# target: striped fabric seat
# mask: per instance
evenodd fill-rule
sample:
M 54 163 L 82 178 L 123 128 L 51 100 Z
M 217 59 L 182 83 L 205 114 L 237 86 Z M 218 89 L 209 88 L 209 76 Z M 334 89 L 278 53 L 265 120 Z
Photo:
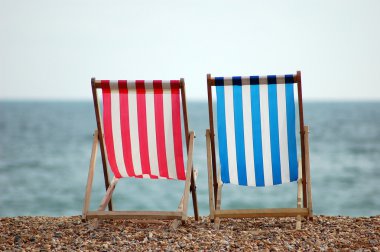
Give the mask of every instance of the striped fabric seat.
M 159 80 L 149 81 L 139 80 L 135 81 L 123 80 L 116 81 L 102 80 L 103 104 L 103 120 L 105 145 L 109 164 L 116 178 L 126 177 L 145 178 L 158 178 L 186 180 L 182 141 L 180 90 L 180 80 L 163 81 Z
M 277 76 L 271 75 L 262 77 L 254 76 L 225 78 L 227 77 L 215 77 L 217 104 L 217 124 L 220 162 L 221 166 L 221 178 L 223 183 L 251 186 L 264 186 L 275 185 L 298 180 L 298 169 L 296 139 L 296 126 L 294 92 L 294 82 L 293 75 Z

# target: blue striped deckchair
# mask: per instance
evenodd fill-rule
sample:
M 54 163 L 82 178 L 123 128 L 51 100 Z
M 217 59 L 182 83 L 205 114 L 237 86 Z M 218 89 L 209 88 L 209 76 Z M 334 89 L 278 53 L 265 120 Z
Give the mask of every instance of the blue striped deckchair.
M 212 77 L 207 74 L 210 129 L 206 131 L 208 162 L 210 218 L 218 223 L 220 218 L 267 217 L 285 217 L 298 216 L 297 228 L 300 228 L 300 216 L 312 217 L 311 185 L 309 167 L 308 140 L 308 126 L 304 126 L 303 117 L 301 72 L 294 75 L 280 75 L 237 77 Z M 260 187 L 278 185 L 294 181 L 298 181 L 298 199 L 297 208 L 257 209 L 221 210 L 221 189 L 223 184 L 232 184 L 244 186 L 253 186 Z M 216 96 L 217 133 L 220 166 L 220 173 L 217 173 L 216 166 L 212 94 L 213 86 L 215 86 Z M 297 161 L 296 132 L 296 109 L 294 95 L 294 85 L 297 85 L 300 131 L 301 153 L 301 164 Z

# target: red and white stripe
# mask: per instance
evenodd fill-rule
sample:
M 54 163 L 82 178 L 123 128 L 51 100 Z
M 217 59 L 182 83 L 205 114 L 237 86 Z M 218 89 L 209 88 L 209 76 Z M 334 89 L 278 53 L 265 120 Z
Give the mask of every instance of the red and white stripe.
M 159 80 L 149 81 L 140 80 L 132 81 L 122 80 L 116 81 L 102 80 L 103 102 L 103 119 L 105 143 L 109 164 L 116 178 L 126 177 L 149 178 L 160 178 L 186 180 L 185 172 L 182 141 L 180 91 L 180 80 L 163 81 Z

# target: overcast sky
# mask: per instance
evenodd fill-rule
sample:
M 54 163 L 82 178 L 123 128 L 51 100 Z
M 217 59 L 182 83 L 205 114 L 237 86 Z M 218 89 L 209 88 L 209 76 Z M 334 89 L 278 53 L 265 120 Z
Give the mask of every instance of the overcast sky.
M 238 75 L 279 74 L 294 73 L 298 70 L 302 70 L 304 99 L 332 100 L 355 100 L 380 99 L 380 1 L 359 0 L 311 1 L 300 0 L 290 1 L 240 1 L 210 0 L 188 1 L 172 0 L 132 1 L 66 0 L 62 1 L 44 0 L 0 0 L 0 99 L 91 99 L 90 78 L 105 79 L 172 79 L 185 78 L 188 99 L 206 99 L 206 74 L 225 76 Z

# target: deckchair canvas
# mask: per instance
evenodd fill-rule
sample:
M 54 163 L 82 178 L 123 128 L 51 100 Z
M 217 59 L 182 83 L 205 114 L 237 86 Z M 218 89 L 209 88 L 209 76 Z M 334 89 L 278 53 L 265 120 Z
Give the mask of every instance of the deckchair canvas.
M 280 75 L 240 77 L 213 77 L 207 75 L 210 129 L 206 131 L 206 139 L 208 159 L 210 218 L 219 222 L 219 218 L 268 217 L 276 217 L 299 216 L 305 216 L 312 217 L 311 185 L 309 167 L 308 140 L 308 127 L 304 126 L 303 117 L 301 78 L 301 73 L 297 71 L 297 75 Z M 297 208 L 258 209 L 245 209 L 221 210 L 221 192 L 223 184 L 231 184 L 260 187 L 278 185 L 298 180 L 298 201 Z M 296 131 L 296 114 L 294 92 L 294 85 L 297 85 L 299 113 L 301 152 L 301 162 L 297 162 Z M 215 87 L 216 93 L 217 136 L 215 135 L 213 115 L 212 87 Z M 217 137 L 220 163 L 220 173 L 216 170 L 215 136 Z M 296 227 L 300 226 L 299 220 Z
M 175 219 L 184 221 L 187 217 L 187 209 L 189 192 L 192 192 L 195 219 L 198 219 L 198 214 L 195 181 L 196 175 L 193 168 L 193 150 L 194 132 L 189 132 L 188 127 L 184 80 L 163 81 L 159 80 L 151 81 L 138 80 L 134 81 L 126 80 L 113 81 L 105 80 L 97 80 L 93 78 L 91 82 L 97 123 L 97 129 L 94 134 L 93 145 L 83 210 L 82 219 L 99 218 L 125 218 L 148 219 Z M 114 211 L 112 205 L 112 194 L 119 179 L 126 178 L 184 180 L 185 188 L 177 211 Z M 100 147 L 106 189 L 106 193 L 97 211 L 89 211 L 89 206 L 98 142 Z M 182 99 L 183 121 L 184 125 L 187 151 L 187 161 L 185 166 L 182 142 L 181 101 Z M 102 89 L 102 116 L 98 98 L 97 89 Z M 111 184 L 109 181 L 108 166 L 114 175 Z M 109 211 L 105 210 L 108 204 Z

